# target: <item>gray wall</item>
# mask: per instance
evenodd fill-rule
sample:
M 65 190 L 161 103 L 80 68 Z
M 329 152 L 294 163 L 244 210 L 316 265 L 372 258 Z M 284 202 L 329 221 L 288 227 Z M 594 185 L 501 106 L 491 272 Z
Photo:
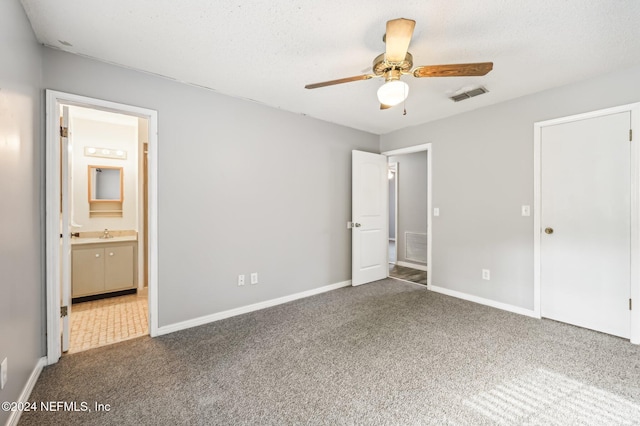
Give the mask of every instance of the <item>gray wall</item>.
M 44 49 L 44 83 L 47 88 L 149 108 L 159 111 L 159 137 L 159 326 L 166 325 L 351 279 L 351 235 L 345 224 L 351 217 L 351 149 L 379 152 L 378 136 L 219 94 L 214 92 L 50 49 Z M 259 285 L 237 286 L 237 275 L 259 272 Z
M 426 263 L 406 259 L 406 247 L 405 232 L 427 233 L 427 151 L 420 152 L 390 157 L 389 162 L 398 162 L 398 170 L 397 174 L 398 182 L 398 234 L 396 239 L 397 261 L 426 265 Z
M 396 199 L 396 173 L 393 173 L 391 179 L 389 179 L 389 239 L 396 239 L 395 231 L 396 233 L 396 205 L 395 207 Z
M 533 309 L 533 217 L 521 217 L 520 205 L 533 205 L 533 126 L 534 122 L 640 101 L 640 66 L 581 82 L 557 88 L 426 124 L 405 129 L 381 136 L 381 151 L 427 143 L 433 143 L 432 172 L 433 207 L 440 208 L 440 217 L 433 217 L 433 263 L 432 284 L 528 309 Z M 491 281 L 483 281 L 480 274 L 483 268 L 491 269 Z
M 0 57 L 2 61 L 0 68 L 0 343 L 0 360 L 8 358 L 8 384 L 0 393 L 0 401 L 16 401 L 43 351 L 44 288 L 43 283 L 43 228 L 41 215 L 42 199 L 41 186 L 43 149 L 40 143 L 41 115 L 41 48 L 36 42 L 29 23 L 19 1 L 0 1 Z M 5 424 L 10 413 L 0 410 L 0 424 Z

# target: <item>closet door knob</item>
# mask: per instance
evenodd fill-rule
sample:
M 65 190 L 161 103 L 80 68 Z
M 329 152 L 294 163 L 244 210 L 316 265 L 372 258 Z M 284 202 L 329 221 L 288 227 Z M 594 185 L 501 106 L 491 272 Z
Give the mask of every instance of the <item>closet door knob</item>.
M 115 253 L 111 252 L 110 251 L 109 256 L 114 256 L 114 254 Z
M 95 254 L 95 257 L 98 258 L 100 257 L 100 254 Z

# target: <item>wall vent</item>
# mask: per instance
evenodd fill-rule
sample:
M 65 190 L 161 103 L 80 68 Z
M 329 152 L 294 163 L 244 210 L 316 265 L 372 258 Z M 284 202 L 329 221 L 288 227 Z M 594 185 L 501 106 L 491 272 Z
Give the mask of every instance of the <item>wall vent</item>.
M 411 232 L 405 231 L 405 259 L 411 261 L 415 261 L 423 263 L 427 263 L 427 233 L 421 233 Z
M 486 93 L 489 93 L 487 89 L 483 87 L 479 87 L 450 97 L 450 99 L 454 101 L 454 102 L 458 102 L 464 100 Z

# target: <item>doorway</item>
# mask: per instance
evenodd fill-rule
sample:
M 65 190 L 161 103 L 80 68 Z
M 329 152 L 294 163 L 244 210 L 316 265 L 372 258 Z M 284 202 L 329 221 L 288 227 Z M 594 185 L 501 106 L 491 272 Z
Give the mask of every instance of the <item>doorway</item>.
M 389 172 L 389 218 L 390 222 L 389 235 L 389 277 L 422 285 L 430 286 L 431 244 L 431 160 L 432 152 L 431 143 L 382 153 L 388 158 Z
M 94 327 L 98 317 L 112 318 L 120 305 L 122 313 L 133 314 L 137 323 L 130 330 L 139 334 L 142 323 L 149 324 L 144 334 L 157 335 L 157 169 L 157 112 L 147 109 L 48 90 L 47 99 L 46 165 L 47 169 L 46 201 L 47 249 L 47 358 L 49 364 L 55 363 L 68 346 L 74 319 L 90 316 Z M 102 170 L 115 171 L 120 188 L 98 191 Z M 148 203 L 144 209 L 144 144 L 148 142 Z M 118 337 L 113 325 L 95 341 L 99 345 L 110 343 L 109 339 Z M 121 306 L 130 302 L 148 307 L 137 310 Z M 127 147 L 118 145 L 125 139 L 124 133 L 131 136 L 132 143 Z M 92 314 L 91 305 L 102 310 L 104 315 Z M 120 317 L 120 337 L 130 331 L 122 325 Z M 81 345 L 72 351 L 87 349 Z M 107 197 L 100 196 L 101 192 L 111 194 Z M 145 277 L 148 273 L 148 284 L 145 288 Z M 116 297 L 135 298 L 126 301 Z M 148 250 L 148 264 L 144 254 Z M 149 232 L 144 232 L 146 223 Z M 88 321 L 83 328 L 88 329 Z
M 535 197 L 534 215 L 535 247 L 535 310 L 543 317 L 626 338 L 638 344 L 638 323 L 632 308 L 632 300 L 638 289 L 638 223 L 638 149 L 631 130 L 638 119 L 638 105 L 615 108 L 539 123 L 535 126 Z
M 396 255 L 393 262 L 390 255 L 389 263 L 389 277 L 424 285 L 427 285 L 427 225 L 428 221 L 427 196 L 427 151 L 421 151 L 412 153 L 388 156 L 390 184 L 390 219 L 394 218 L 394 239 L 389 241 L 390 253 Z M 395 186 L 391 187 L 391 180 Z
M 63 341 L 63 352 L 74 353 L 142 336 L 148 335 L 148 293 L 144 279 L 146 266 L 144 262 L 146 210 L 144 203 L 144 147 L 148 138 L 148 120 L 137 116 L 72 105 L 62 104 L 60 113 L 67 123 L 66 141 L 69 173 L 62 173 L 68 176 L 69 227 L 71 232 L 71 305 L 61 302 L 68 307 L 69 325 L 68 345 Z M 67 261 L 64 255 L 60 261 Z

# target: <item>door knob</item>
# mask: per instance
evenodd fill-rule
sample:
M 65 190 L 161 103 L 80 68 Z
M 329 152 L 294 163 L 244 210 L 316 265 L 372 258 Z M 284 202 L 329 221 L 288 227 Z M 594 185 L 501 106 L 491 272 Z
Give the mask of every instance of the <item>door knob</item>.
M 354 223 L 354 227 L 361 227 L 361 224 L 359 223 Z
M 553 228 L 547 227 L 544 231 L 545 233 L 551 235 L 549 234 L 553 234 L 554 231 Z

